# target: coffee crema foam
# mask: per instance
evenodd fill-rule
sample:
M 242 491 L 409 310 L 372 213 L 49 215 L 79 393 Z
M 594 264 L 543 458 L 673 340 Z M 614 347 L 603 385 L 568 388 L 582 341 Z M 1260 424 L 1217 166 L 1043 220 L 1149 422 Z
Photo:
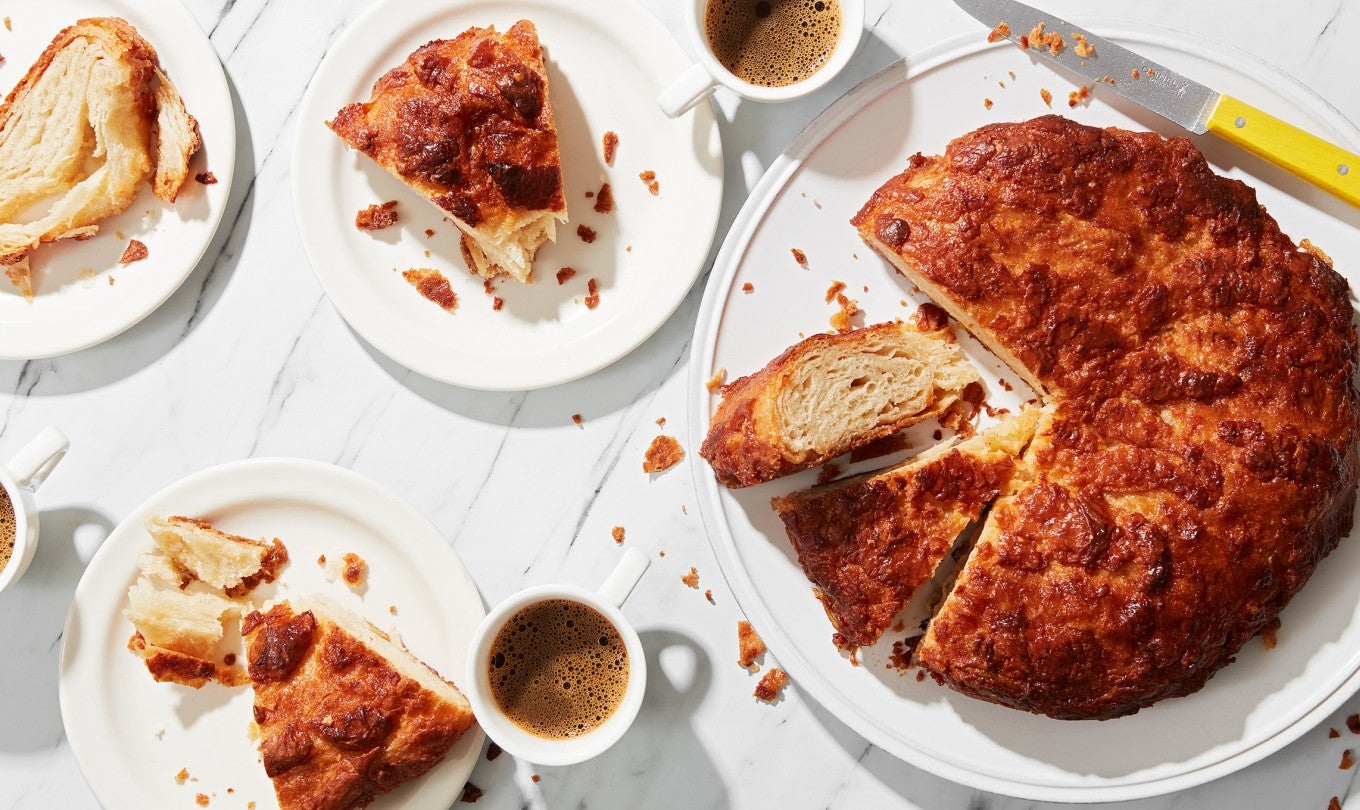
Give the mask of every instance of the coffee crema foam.
M 705 30 L 708 41 L 719 61 L 737 77 L 752 84 L 767 87 L 787 86 L 809 78 L 826 63 L 839 41 L 842 21 L 839 0 L 708 0 L 705 13 Z
M 8 493 L 0 487 L 0 572 L 8 565 L 13 554 L 16 541 L 17 525 L 14 506 Z
M 629 681 L 629 658 L 622 638 L 609 619 L 587 605 L 561 598 L 535 603 L 515 613 L 501 629 L 492 643 L 487 664 L 493 699 L 510 720 L 529 733 L 548 739 L 568 739 L 583 735 L 603 725 L 621 703 Z

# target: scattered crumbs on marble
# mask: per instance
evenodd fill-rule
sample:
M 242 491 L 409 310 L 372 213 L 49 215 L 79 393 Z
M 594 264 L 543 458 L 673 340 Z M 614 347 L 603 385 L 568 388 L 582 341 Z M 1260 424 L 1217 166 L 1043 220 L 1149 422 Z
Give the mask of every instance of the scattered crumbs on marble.
M 1342 754 L 1339 765 L 1339 769 L 1344 770 L 1348 770 L 1354 766 L 1355 762 L 1354 755 L 1352 749 L 1345 749 Z
M 469 781 L 464 786 L 462 793 L 460 797 L 460 801 L 466 803 L 474 803 L 482 797 L 484 792 Z
M 176 784 L 182 785 L 186 783 L 189 777 L 189 774 L 187 768 L 183 768 L 173 777 Z
M 1341 736 L 1339 731 L 1334 728 L 1329 728 L 1328 739 L 1335 739 Z
M 666 435 L 659 435 L 653 439 L 645 453 L 642 468 L 644 472 L 650 474 L 664 472 L 676 466 L 684 457 L 684 450 L 674 437 Z
M 690 588 L 697 589 L 699 585 L 699 576 L 696 567 L 691 567 L 688 573 L 682 576 L 681 581 Z
M 756 665 L 756 660 L 766 651 L 767 647 L 749 622 L 743 619 L 737 622 L 738 647 L 738 665 L 745 669 L 749 670 Z
M 659 553 L 659 557 L 660 557 L 664 558 L 666 554 L 665 550 L 660 550 Z
M 705 597 L 710 604 L 716 604 L 713 595 L 711 588 L 705 591 Z
M 808 261 L 806 253 L 798 248 L 792 248 L 791 253 L 796 262 L 805 269 L 808 269 Z
M 706 389 L 711 392 L 721 389 L 726 381 L 727 375 L 727 371 L 725 367 L 720 367 L 709 379 L 705 384 Z
M 788 675 L 781 669 L 776 667 L 768 670 L 756 686 L 754 696 L 758 699 L 767 703 L 774 703 L 780 696 L 781 691 L 788 681 Z
M 1041 98 L 1047 106 L 1051 108 L 1052 96 L 1051 92 L 1045 88 L 1040 88 L 1040 94 Z
M 750 282 L 745 282 L 742 286 L 742 291 L 747 294 L 754 292 L 754 285 Z
M 617 525 L 611 528 L 611 535 L 616 544 L 620 545 L 624 542 L 625 534 L 625 528 Z
M 1001 89 L 1005 89 L 1006 86 L 1004 81 L 998 81 L 998 84 Z
M 532 774 L 531 777 L 532 782 L 537 783 L 539 782 L 541 777 L 536 774 Z
M 1346 725 L 1349 731 L 1354 734 L 1360 734 L 1360 714 L 1352 714 L 1346 718 Z
M 578 426 L 583 426 L 583 416 L 579 413 L 575 413 L 571 415 L 571 421 Z
M 487 751 L 486 758 L 489 761 L 493 761 L 501 755 L 502 751 L 501 747 L 493 741 L 489 743 Z
M 667 421 L 665 417 L 659 417 L 655 420 L 655 424 L 660 427 L 664 427 Z

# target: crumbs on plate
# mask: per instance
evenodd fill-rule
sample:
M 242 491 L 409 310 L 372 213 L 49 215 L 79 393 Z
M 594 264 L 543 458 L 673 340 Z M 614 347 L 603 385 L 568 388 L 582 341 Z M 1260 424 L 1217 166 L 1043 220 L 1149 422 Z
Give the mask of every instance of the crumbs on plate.
M 600 213 L 611 213 L 614 209 L 614 198 L 612 194 L 612 189 L 610 184 L 606 182 L 602 184 L 596 196 L 594 207 L 595 212 Z
M 458 301 L 457 295 L 452 289 L 448 280 L 439 271 L 428 268 L 413 268 L 402 272 L 402 277 L 415 288 L 422 296 L 436 304 L 446 311 L 452 311 L 456 308 Z
M 659 183 L 656 178 L 656 172 L 652 170 L 646 170 L 639 173 L 639 177 L 646 187 L 652 196 L 659 196 Z
M 771 703 L 775 701 L 788 680 L 788 675 L 781 669 L 776 667 L 768 670 L 756 686 L 753 696 L 764 702 Z
M 210 171 L 205 171 L 195 174 L 195 180 L 202 185 L 213 185 L 219 182 L 215 175 Z
M 600 298 L 596 278 L 590 277 L 587 283 L 587 295 L 585 299 L 585 304 L 588 309 L 593 310 L 599 306 Z
M 654 438 L 645 453 L 643 464 L 643 471 L 648 474 L 663 472 L 676 466 L 684 457 L 684 452 L 678 441 L 673 436 L 661 435 Z
M 625 530 L 623 526 L 616 526 L 611 529 L 611 536 L 616 543 L 621 545 L 624 541 L 625 535 Z
M 597 232 L 593 229 L 586 225 L 582 224 L 577 227 L 577 234 L 580 239 L 587 244 L 593 243 L 597 237 Z
M 355 216 L 355 225 L 358 230 L 373 231 L 384 229 L 393 225 L 398 221 L 397 200 L 392 200 L 377 204 L 372 204 L 358 211 Z
M 749 670 L 756 663 L 756 659 L 766 651 L 766 646 L 748 621 L 744 620 L 737 621 L 738 645 L 739 656 L 737 661 L 740 666 Z
M 726 381 L 727 375 L 727 371 L 725 367 L 721 367 L 709 379 L 705 384 L 706 389 L 711 392 L 717 391 L 723 387 Z
M 557 284 L 562 285 L 577 274 L 574 268 L 568 267 L 563 267 L 557 271 L 556 276 Z
M 602 148 L 604 161 L 607 166 L 613 166 L 619 141 L 619 136 L 613 131 L 607 131 L 602 138 Z
M 681 577 L 681 582 L 691 588 L 697 589 L 699 584 L 699 576 L 697 570 L 698 569 L 692 566 L 688 573 L 687 573 Z
M 149 251 L 146 245 L 140 241 L 132 238 L 129 242 L 119 261 L 119 264 L 129 264 L 144 259 L 149 255 Z

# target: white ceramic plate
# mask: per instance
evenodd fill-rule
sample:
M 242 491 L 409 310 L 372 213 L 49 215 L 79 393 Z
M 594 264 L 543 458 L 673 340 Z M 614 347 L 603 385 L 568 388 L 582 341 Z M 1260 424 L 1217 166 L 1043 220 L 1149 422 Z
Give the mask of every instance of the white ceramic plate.
M 317 462 L 291 459 L 257 459 L 226 464 L 194 474 L 164 489 L 130 514 L 110 535 L 90 563 L 79 584 L 66 622 L 60 666 L 60 702 L 67 738 L 86 779 L 103 806 L 110 808 L 191 806 L 197 792 L 209 795 L 213 806 L 276 808 L 275 795 L 248 734 L 253 690 L 210 684 L 199 690 L 153 681 L 140 659 L 125 648 L 134 628 L 122 615 L 128 590 L 137 577 L 137 553 L 155 546 L 142 524 L 151 513 L 188 514 L 243 536 L 281 538 L 291 556 L 278 581 L 255 589 L 258 599 L 317 594 L 328 595 L 385 630 L 395 628 L 410 651 L 449 678 L 464 672 L 471 636 L 485 614 L 483 603 L 465 568 L 437 529 L 419 512 L 392 493 L 356 473 Z M 475 727 L 427 775 L 375 801 L 372 808 L 446 808 L 455 802 L 479 754 L 483 732 Z M 354 551 L 369 564 L 366 585 L 356 592 L 340 581 L 328 582 L 316 560 L 320 554 L 332 558 Z M 173 777 L 184 767 L 195 780 L 179 786 Z
M 569 3 L 552 0 L 381 0 L 350 26 L 319 67 L 300 110 L 293 168 L 295 214 L 308 256 L 327 295 L 354 330 L 392 359 L 431 378 L 472 388 L 503 390 L 539 388 L 581 377 L 622 357 L 651 335 L 674 311 L 702 269 L 718 219 L 722 185 L 721 147 L 710 104 L 674 122 L 661 113 L 654 99 L 689 63 L 671 35 L 646 11 L 630 0 Z M 495 284 L 504 309 L 495 312 L 479 278 L 470 275 L 459 251 L 457 230 L 439 211 L 363 155 L 348 149 L 324 124 L 345 104 L 369 99 L 373 82 L 416 48 L 435 38 L 451 38 L 475 24 L 505 30 L 522 17 L 534 21 L 544 47 L 561 152 L 569 222 L 538 252 L 531 286 L 504 279 Z M 450 314 L 421 297 L 396 271 L 431 266 L 449 278 L 460 302 Z M 398 226 L 368 234 L 354 228 L 355 211 L 386 199 L 400 201 Z M 597 214 L 584 192 L 597 190 L 605 179 L 611 183 L 617 203 L 614 214 Z M 621 138 L 613 168 L 604 166 L 600 139 L 611 129 Z M 589 277 L 597 279 L 601 304 L 593 311 L 583 305 Z M 651 196 L 637 175 L 644 170 L 656 171 L 661 196 Z M 597 230 L 598 240 L 587 246 L 575 233 L 581 223 Z M 579 271 L 572 280 L 559 287 L 554 274 L 564 266 Z
M 100 343 L 138 323 L 172 295 L 203 257 L 225 211 L 234 173 L 236 127 L 229 90 L 217 55 L 193 16 L 176 0 L 148 3 L 135 0 L 10 0 L 0 3 L 0 16 L 9 17 L 12 31 L 0 27 L 0 86 L 7 94 L 61 29 L 84 17 L 119 16 L 132 23 L 157 52 L 163 68 L 183 96 L 188 110 L 198 120 L 204 146 L 191 162 L 190 174 L 173 206 L 157 199 L 147 183 L 127 211 L 102 223 L 100 233 L 85 242 L 70 240 L 39 247 L 31 256 L 36 292 L 31 304 L 6 280 L 0 277 L 0 359 L 33 359 L 65 354 Z M 131 238 L 147 244 L 148 258 L 125 266 L 117 263 Z M 203 186 L 192 175 L 211 170 L 219 183 Z
M 746 490 L 723 490 L 706 468 L 694 468 L 710 539 L 741 604 L 794 682 L 867 739 L 917 767 L 978 788 L 1042 801 L 1116 801 L 1180 790 L 1246 766 L 1298 737 L 1356 690 L 1360 660 L 1360 539 L 1346 539 L 1283 614 L 1278 647 L 1268 652 L 1254 640 L 1198 694 L 1161 703 L 1130 718 L 1104 722 L 1062 722 L 978 701 L 885 668 L 886 649 L 908 633 L 893 633 L 862 655 L 863 666 L 852 668 L 830 643 L 832 629 L 767 501 L 771 496 L 812 484 L 815 471 Z M 921 297 L 860 240 L 848 220 L 883 181 L 899 171 L 912 153 L 939 154 L 950 139 L 989 122 L 1024 119 L 1049 112 L 1040 98 L 1041 87 L 1053 92 L 1053 108 L 1083 122 L 1181 134 L 1165 122 L 1097 89 L 1090 106 L 1068 110 L 1069 81 L 1010 45 L 987 46 L 981 31 L 877 75 L 827 110 L 770 169 L 732 227 L 710 281 L 694 336 L 690 441 L 696 448 L 706 429 L 713 399 L 701 385 L 720 366 L 733 377 L 756 370 L 800 336 L 826 330 L 833 307 L 823 296 L 833 279 L 845 280 L 871 323 L 911 314 Z M 1360 133 L 1318 97 L 1252 57 L 1173 32 L 1123 31 L 1116 25 L 1093 22 L 1089 27 L 1175 69 L 1356 149 Z M 1217 170 L 1251 183 L 1287 234 L 1309 238 L 1329 252 L 1354 286 L 1360 262 L 1360 213 L 1228 145 L 1206 138 L 1198 142 Z M 991 403 L 1013 407 L 1030 393 L 992 356 L 969 337 L 963 345 L 988 378 Z M 917 448 L 933 445 L 931 424 L 916 431 Z M 806 251 L 810 269 L 799 268 L 789 254 L 792 247 Z M 995 383 L 999 375 L 1015 385 L 1012 393 Z

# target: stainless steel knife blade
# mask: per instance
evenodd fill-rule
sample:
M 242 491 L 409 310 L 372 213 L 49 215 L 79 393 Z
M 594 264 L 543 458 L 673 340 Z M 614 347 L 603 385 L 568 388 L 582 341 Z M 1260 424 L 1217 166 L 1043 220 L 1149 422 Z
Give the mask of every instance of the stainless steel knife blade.
M 1218 104 L 1220 93 L 1191 80 L 1160 64 L 1098 36 L 1059 17 L 1013 0 L 955 0 L 955 4 L 991 29 L 1004 21 L 1010 29 L 1009 39 L 1017 44 L 1042 22 L 1046 33 L 1056 33 L 1064 39 L 1064 47 L 1055 55 L 1046 47 L 1031 42 L 1027 52 L 1051 61 L 1077 74 L 1092 84 L 1103 84 L 1115 92 L 1197 134 L 1205 134 L 1210 116 Z M 1094 54 L 1083 57 L 1077 53 L 1074 33 L 1081 34 L 1095 50 Z M 1140 78 L 1132 78 L 1136 69 Z

